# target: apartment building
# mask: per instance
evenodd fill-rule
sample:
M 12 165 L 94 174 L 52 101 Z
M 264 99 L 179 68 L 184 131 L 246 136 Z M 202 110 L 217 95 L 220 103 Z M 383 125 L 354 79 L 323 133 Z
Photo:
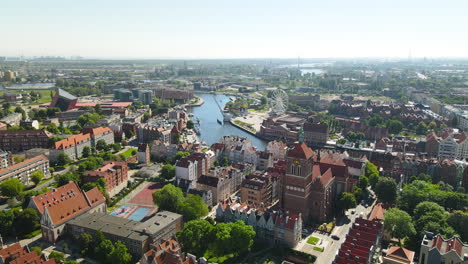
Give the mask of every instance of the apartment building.
M 33 172 L 38 171 L 42 171 L 46 178 L 50 176 L 49 167 L 49 160 L 44 155 L 40 155 L 8 167 L 0 169 L 0 182 L 10 178 L 17 178 L 25 184 L 27 185 L 30 184 L 30 176 Z
M 106 191 L 109 195 L 111 197 L 118 193 L 127 186 L 128 178 L 128 167 L 126 162 L 122 161 L 104 161 L 104 166 L 93 171 L 86 171 L 83 175 L 83 182 L 95 182 L 102 178 L 106 180 Z
M 19 152 L 28 150 L 34 148 L 49 148 L 49 138 L 53 135 L 45 130 L 0 130 L 0 149 L 13 152 Z

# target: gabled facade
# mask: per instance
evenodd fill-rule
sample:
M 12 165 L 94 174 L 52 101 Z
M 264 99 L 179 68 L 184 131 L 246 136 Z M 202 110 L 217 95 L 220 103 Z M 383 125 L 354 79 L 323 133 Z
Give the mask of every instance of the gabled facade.
M 82 191 L 74 182 L 70 182 L 70 183 L 34 197 L 30 201 L 28 207 L 35 209 L 39 212 L 42 234 L 43 239 L 49 242 L 56 242 L 59 237 L 65 232 L 65 224 L 70 220 L 80 215 L 95 212 L 101 212 L 106 213 L 107 209 L 105 201 L 105 198 L 96 187 L 86 192 Z
M 220 203 L 216 211 L 216 218 L 218 221 L 229 222 L 234 222 L 240 220 L 253 227 L 256 232 L 257 238 L 273 245 L 279 244 L 291 247 L 295 247 L 301 239 L 302 231 L 302 216 L 291 213 L 285 213 L 281 211 L 264 211 L 263 208 L 258 208 L 252 203 L 239 203 L 235 201 L 227 200 Z

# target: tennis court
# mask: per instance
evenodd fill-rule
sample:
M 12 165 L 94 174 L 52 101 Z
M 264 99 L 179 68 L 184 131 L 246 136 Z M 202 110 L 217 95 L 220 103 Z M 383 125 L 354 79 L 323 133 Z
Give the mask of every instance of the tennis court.
M 148 208 L 139 207 L 135 212 L 128 217 L 129 220 L 140 221 L 152 210 Z

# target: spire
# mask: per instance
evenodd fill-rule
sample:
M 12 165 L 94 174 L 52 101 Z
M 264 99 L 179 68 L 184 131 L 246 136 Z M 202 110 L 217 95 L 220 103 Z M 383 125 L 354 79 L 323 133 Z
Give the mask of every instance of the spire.
M 299 130 L 299 142 L 302 143 L 304 142 L 304 131 L 302 125 L 301 128 Z

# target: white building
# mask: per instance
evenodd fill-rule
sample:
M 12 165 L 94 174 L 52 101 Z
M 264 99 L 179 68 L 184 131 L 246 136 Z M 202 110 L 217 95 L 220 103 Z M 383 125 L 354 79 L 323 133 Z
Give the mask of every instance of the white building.
M 284 142 L 274 140 L 276 141 L 270 141 L 267 146 L 266 149 L 266 151 L 272 153 L 272 158 L 275 160 L 284 160 L 287 152 L 287 146 Z
M 196 181 L 198 173 L 198 161 L 196 160 L 192 160 L 188 158 L 181 158 L 176 164 L 176 180 L 178 180 L 182 179 L 190 181 Z
M 457 142 L 453 136 L 451 135 L 440 141 L 439 150 L 439 157 L 444 158 L 455 158 L 457 151 L 458 146 Z

